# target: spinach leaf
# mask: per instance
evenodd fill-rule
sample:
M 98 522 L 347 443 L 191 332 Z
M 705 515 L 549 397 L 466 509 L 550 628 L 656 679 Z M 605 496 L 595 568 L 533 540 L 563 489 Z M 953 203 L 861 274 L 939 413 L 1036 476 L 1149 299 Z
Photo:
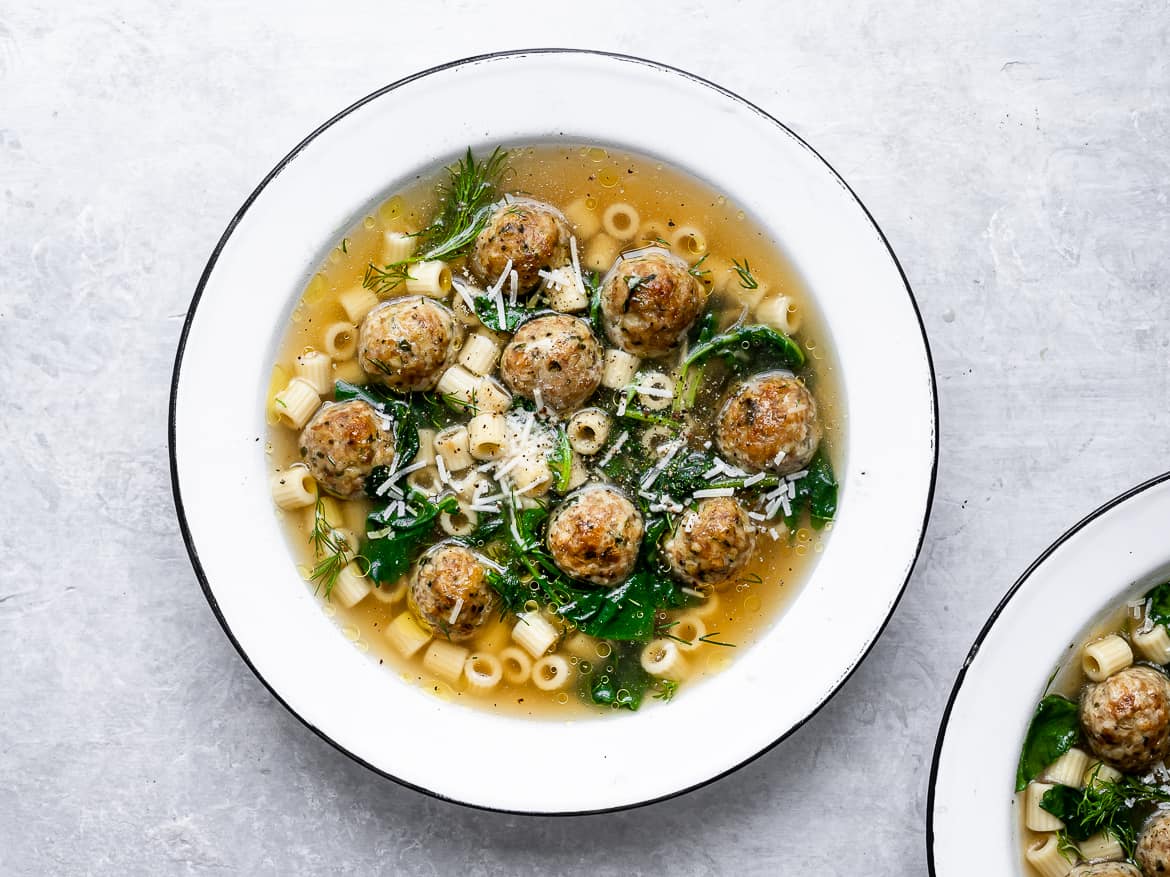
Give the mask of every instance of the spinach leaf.
M 1041 700 L 1031 721 L 1023 745 L 1017 773 L 1016 790 L 1021 791 L 1050 764 L 1076 744 L 1080 734 L 1077 703 L 1059 695 L 1049 695 Z
M 807 509 L 813 529 L 821 529 L 835 518 L 837 505 L 838 487 L 831 463 L 823 449 L 819 449 L 808 467 L 808 475 L 795 482 L 795 495 L 790 502 L 791 514 L 784 517 L 785 523 L 790 532 L 794 532 L 799 527 L 802 514 Z
M 604 337 L 604 328 L 602 319 L 601 292 L 602 287 L 600 275 L 594 271 L 590 271 L 583 274 L 582 278 L 589 296 L 590 303 L 589 308 L 589 319 L 596 334 L 600 337 Z
M 721 356 L 732 369 L 741 369 L 749 364 L 754 370 L 764 366 L 781 366 L 795 370 L 804 366 L 806 356 L 798 343 L 788 336 L 764 325 L 748 325 L 717 335 L 694 348 L 683 362 L 681 370 L 684 378 L 689 367 L 703 363 L 714 356 Z
M 561 582 L 555 588 L 559 601 L 552 601 L 554 611 L 585 633 L 596 638 L 623 641 L 646 642 L 653 638 L 655 626 L 655 613 L 660 609 L 684 606 L 687 598 L 669 578 L 650 570 L 636 570 L 630 578 L 608 590 L 579 588 Z
M 550 469 L 553 475 L 553 486 L 557 493 L 563 494 L 568 491 L 572 472 L 572 450 L 567 433 L 563 426 L 558 426 L 556 441 L 548 459 Z
M 1152 622 L 1170 628 L 1170 581 L 1157 586 L 1146 593 L 1145 598 L 1149 603 L 1147 615 Z
M 613 654 L 589 676 L 583 677 L 589 687 L 589 697 L 596 705 L 610 705 L 634 711 L 638 709 L 647 690 L 653 681 L 648 673 L 641 667 L 639 646 L 616 648 Z
M 436 520 L 441 512 L 453 513 L 458 510 L 458 500 L 453 496 L 445 496 L 436 503 L 432 503 L 419 493 L 413 492 L 408 502 L 419 509 L 414 517 L 399 517 L 392 515 L 393 504 L 371 512 L 367 517 L 367 537 L 363 542 L 360 555 L 368 566 L 370 577 L 379 583 L 395 581 L 408 570 L 418 550 L 432 534 Z M 384 534 L 370 539 L 373 533 Z
M 1055 785 L 1041 797 L 1040 807 L 1061 819 L 1065 824 L 1065 831 L 1073 841 L 1083 841 L 1096 832 L 1091 828 L 1087 828 L 1078 817 L 1078 809 L 1084 797 L 1081 790 L 1062 785 Z
M 485 295 L 474 296 L 474 306 L 476 315 L 485 326 L 494 331 L 502 331 L 513 332 L 522 324 L 537 314 L 540 310 L 527 308 L 517 305 L 510 305 L 505 300 L 505 319 L 502 325 L 500 321 L 498 307 L 492 299 Z

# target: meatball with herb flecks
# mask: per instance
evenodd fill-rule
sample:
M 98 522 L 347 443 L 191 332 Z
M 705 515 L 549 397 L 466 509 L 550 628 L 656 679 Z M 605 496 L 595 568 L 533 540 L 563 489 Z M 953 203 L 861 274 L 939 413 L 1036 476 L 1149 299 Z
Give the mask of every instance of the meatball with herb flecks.
M 1102 682 L 1087 686 L 1080 700 L 1080 720 L 1093 753 L 1125 772 L 1142 771 L 1170 755 L 1170 680 L 1162 673 L 1147 666 L 1130 666 L 1114 674 Z
M 675 530 L 662 547 L 673 574 L 690 585 L 713 585 L 721 583 L 741 571 L 750 559 L 755 540 L 756 528 L 739 502 L 732 497 L 717 497 L 703 500 L 682 515 Z
M 642 358 L 662 356 L 675 349 L 705 307 L 706 291 L 684 261 L 663 249 L 654 247 L 640 250 L 622 257 L 606 276 L 601 289 L 601 306 L 605 332 L 610 341 L 625 352 Z
M 548 548 L 555 563 L 567 576 L 601 585 L 616 584 L 630 575 L 637 560 L 644 529 L 641 514 L 629 499 L 617 489 L 606 485 L 594 484 L 584 486 L 566 497 L 550 517 L 546 539 Z
M 324 404 L 302 430 L 299 442 L 300 455 L 319 485 L 328 492 L 342 498 L 350 499 L 361 496 L 365 479 L 376 466 L 390 465 L 394 456 L 393 424 L 388 417 L 363 400 L 354 399 L 345 402 Z
M 463 326 L 447 306 L 433 299 L 422 296 L 407 296 L 394 299 L 376 307 L 367 314 L 360 328 L 358 357 L 361 368 L 375 380 L 397 391 L 423 391 L 433 389 L 442 374 L 456 361 L 463 339 Z
M 577 408 L 594 393 L 600 383 L 602 370 L 602 353 L 600 345 L 587 324 L 579 318 L 562 314 L 550 314 L 534 318 L 520 326 L 502 353 L 500 363 L 502 377 L 512 391 L 561 412 Z
M 1092 864 L 1079 865 L 1070 872 L 1069 877 L 1142 877 L 1141 872 L 1134 866 L 1125 862 L 1101 862 Z
M 517 273 L 519 290 L 525 291 L 535 286 L 540 280 L 539 272 L 543 269 L 555 269 L 569 264 L 571 231 L 565 217 L 555 207 L 532 199 L 510 198 L 495 207 L 485 226 L 475 239 L 470 260 L 471 271 L 485 284 L 495 284 L 508 266 Z
M 738 385 L 725 402 L 718 416 L 716 440 L 721 453 L 730 460 L 745 468 L 771 471 L 781 475 L 797 472 L 809 464 L 816 452 L 822 437 L 822 429 L 815 400 L 802 381 L 786 372 L 776 371 L 757 375 Z
M 1160 811 L 1150 817 L 1143 826 L 1139 835 L 1134 857 L 1143 874 L 1149 876 L 1170 873 L 1170 812 Z
M 434 546 L 419 559 L 410 583 L 408 598 L 410 609 L 427 628 L 453 641 L 468 640 L 489 617 L 495 602 L 495 594 L 488 580 L 486 562 L 470 549 L 456 542 L 446 541 Z

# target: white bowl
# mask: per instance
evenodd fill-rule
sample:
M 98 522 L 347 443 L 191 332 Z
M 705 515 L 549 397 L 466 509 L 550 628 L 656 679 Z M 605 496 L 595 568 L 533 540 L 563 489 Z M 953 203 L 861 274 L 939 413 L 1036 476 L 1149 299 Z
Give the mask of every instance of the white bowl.
M 177 509 L 192 562 L 214 612 L 253 671 L 298 718 L 342 751 L 388 777 L 445 798 L 486 808 L 545 813 L 597 811 L 641 804 L 696 787 L 754 758 L 796 728 L 824 703 L 862 659 L 890 616 L 917 557 L 931 498 L 936 460 L 936 408 L 932 368 L 918 313 L 900 268 L 880 231 L 850 189 L 809 146 L 761 110 L 698 77 L 642 60 L 590 52 L 539 50 L 478 57 L 444 66 L 390 85 L 339 114 L 298 145 L 248 198 L 215 249 L 193 299 L 177 357 L 171 408 L 171 457 Z M 714 680 L 688 689 L 668 707 L 567 723 L 519 720 L 438 701 L 403 683 L 346 641 L 295 572 L 266 487 L 263 413 L 268 375 L 294 302 L 312 272 L 344 230 L 411 175 L 472 148 L 540 140 L 610 144 L 648 153 L 703 177 L 773 232 L 812 289 L 833 336 L 848 415 L 839 519 L 810 580 L 773 627 Z
M 1096 619 L 1170 576 L 1170 472 L 1141 485 L 1107 503 L 1066 532 L 1035 561 L 1003 599 L 979 635 L 959 675 L 941 725 L 933 763 L 928 800 L 927 846 L 931 874 L 946 876 L 1022 873 L 1019 813 L 1012 799 L 1017 766 L 1026 729 L 1054 668 L 1068 656 L 1070 646 L 1081 641 Z

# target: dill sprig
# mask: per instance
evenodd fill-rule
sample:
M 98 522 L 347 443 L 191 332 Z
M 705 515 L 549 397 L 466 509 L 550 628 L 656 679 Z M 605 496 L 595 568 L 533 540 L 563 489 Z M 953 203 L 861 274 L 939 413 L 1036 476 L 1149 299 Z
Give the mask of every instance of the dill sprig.
M 757 289 L 759 285 L 751 271 L 749 261 L 745 258 L 742 265 L 736 260 L 732 259 L 733 265 L 733 269 L 739 277 L 741 287 L 752 290 Z
M 709 254 L 704 254 L 697 262 L 688 269 L 688 273 L 700 280 L 711 273 L 709 269 L 704 269 L 701 267 L 708 257 Z
M 676 626 L 679 622 L 676 620 L 674 621 L 660 625 L 655 628 L 655 635 L 659 637 L 673 640 L 686 646 L 690 646 L 693 644 L 691 640 L 686 639 L 670 633 L 670 629 Z
M 712 638 L 721 635 L 716 631 L 700 636 L 699 638 L 699 642 L 712 645 L 735 648 L 737 646 L 732 643 L 719 641 Z
M 1081 841 L 1101 831 L 1116 839 L 1128 855 L 1132 855 L 1137 841 L 1137 827 L 1146 813 L 1156 806 L 1170 801 L 1170 793 L 1159 787 L 1145 783 L 1135 777 L 1124 776 L 1115 781 L 1098 781 L 1095 771 L 1082 790 L 1058 785 L 1044 793 L 1040 805 L 1043 809 L 1057 816 L 1064 822 L 1067 838 L 1073 842 Z
M 315 582 L 317 593 L 323 588 L 325 598 L 328 599 L 340 573 L 347 566 L 351 559 L 350 547 L 342 535 L 326 517 L 323 497 L 318 496 L 314 512 L 314 525 L 309 538 L 318 560 L 310 573 L 310 581 Z
M 465 253 L 487 222 L 492 205 L 496 198 L 496 186 L 504 168 L 507 153 L 497 147 L 487 159 L 477 162 L 469 147 L 465 156 L 454 166 L 448 168 L 449 182 L 438 187 L 443 204 L 439 213 L 426 228 L 417 234 L 420 252 L 406 259 L 379 267 L 371 262 L 367 267 L 362 285 L 380 294 L 388 293 L 412 277 L 409 272 L 411 264 L 431 260 L 449 260 Z

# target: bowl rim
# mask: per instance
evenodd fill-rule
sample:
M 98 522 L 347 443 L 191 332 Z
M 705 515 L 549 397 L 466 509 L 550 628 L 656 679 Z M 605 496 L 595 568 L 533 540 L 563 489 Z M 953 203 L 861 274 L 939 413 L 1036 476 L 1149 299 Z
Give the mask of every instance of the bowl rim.
M 943 747 L 947 736 L 951 714 L 966 680 L 967 673 L 986 639 L 1011 601 L 1027 583 L 1035 572 L 1060 548 L 1101 517 L 1147 491 L 1170 481 L 1170 470 L 1142 482 L 1107 501 L 1080 519 L 1045 548 L 1008 590 L 990 614 L 965 657 L 945 706 L 934 745 L 931 768 L 928 779 L 925 836 L 929 877 L 936 877 L 935 853 L 935 813 L 936 793 Z
M 235 212 L 214 247 L 198 281 L 181 329 L 172 372 L 168 408 L 168 452 L 173 500 L 182 538 L 198 582 L 216 619 L 243 662 L 274 699 L 298 721 L 334 749 L 375 774 L 430 797 L 480 811 L 533 816 L 582 816 L 633 810 L 685 795 L 725 778 L 766 754 L 810 721 L 836 695 L 866 659 L 886 629 L 904 595 L 922 551 L 934 501 L 939 463 L 939 402 L 933 357 L 921 311 L 905 272 L 886 235 L 866 205 L 833 165 L 803 138 L 764 109 L 731 90 L 679 67 L 633 55 L 594 49 L 539 47 L 496 51 L 458 58 L 405 76 L 362 97 L 323 122 L 300 141 L 268 172 Z M 210 276 L 222 252 L 243 217 L 267 186 L 315 139 L 338 122 L 378 98 L 416 80 L 458 67 L 490 60 L 532 55 L 570 55 L 599 57 L 643 66 L 687 79 L 742 104 L 794 140 L 822 164 L 864 214 L 886 250 L 900 278 L 919 328 L 929 379 L 932 424 L 930 477 L 918 538 L 904 578 L 876 632 L 849 669 L 805 717 L 749 757 L 704 780 L 666 794 L 631 803 L 590 809 L 551 812 L 495 807 L 452 797 L 398 777 L 359 757 L 295 710 L 258 670 L 234 634 L 218 604 L 198 555 L 186 515 L 180 488 L 176 443 L 176 419 L 180 373 L 192 322 Z

